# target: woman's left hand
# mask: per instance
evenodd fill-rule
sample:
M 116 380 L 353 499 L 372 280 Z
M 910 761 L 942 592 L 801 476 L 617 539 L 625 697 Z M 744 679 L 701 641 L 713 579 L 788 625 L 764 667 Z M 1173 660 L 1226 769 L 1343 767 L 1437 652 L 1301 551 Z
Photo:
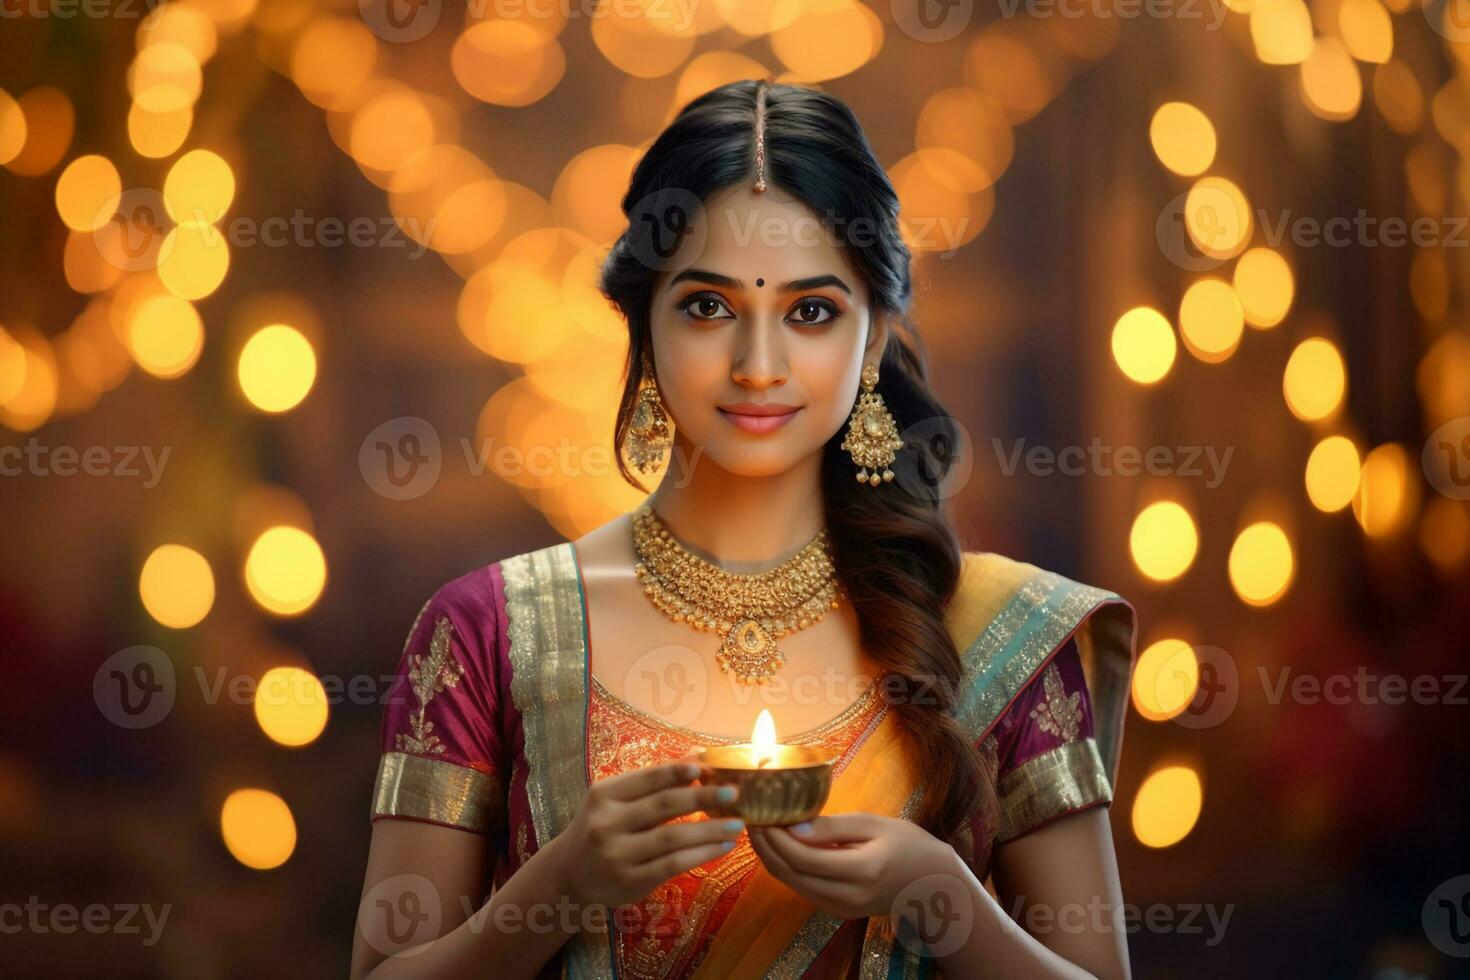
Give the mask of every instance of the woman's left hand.
M 953 848 L 912 822 L 869 813 L 852 813 L 821 816 L 792 828 L 748 827 L 751 844 L 768 871 L 816 906 L 843 919 L 893 914 L 895 900 L 908 886 L 930 874 L 957 874 L 959 859 Z

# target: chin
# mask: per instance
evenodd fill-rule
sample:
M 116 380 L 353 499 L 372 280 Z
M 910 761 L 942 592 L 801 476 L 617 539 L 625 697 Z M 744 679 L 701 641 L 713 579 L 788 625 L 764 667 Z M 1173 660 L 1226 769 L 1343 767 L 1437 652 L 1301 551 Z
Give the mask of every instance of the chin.
M 720 445 L 706 447 L 703 456 L 733 475 L 750 478 L 772 477 L 790 470 L 803 456 L 791 444 L 759 446 L 737 445 L 725 442 Z

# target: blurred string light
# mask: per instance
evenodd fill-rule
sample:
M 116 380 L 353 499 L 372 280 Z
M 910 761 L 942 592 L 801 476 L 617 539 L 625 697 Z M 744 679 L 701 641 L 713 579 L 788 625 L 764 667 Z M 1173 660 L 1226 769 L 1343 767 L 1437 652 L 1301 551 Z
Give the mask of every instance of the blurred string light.
M 297 828 L 289 806 L 280 796 L 267 790 L 255 788 L 241 788 L 230 793 L 220 808 L 220 832 L 227 849 L 236 860 L 247 867 L 258 870 L 270 870 L 284 864 L 295 850 L 297 839 Z
M 1114 325 L 1111 342 L 1114 359 L 1122 372 L 1131 380 L 1144 385 L 1156 383 L 1166 376 L 1175 361 L 1177 346 L 1173 328 L 1164 315 L 1151 307 L 1139 306 L 1125 312 Z
M 329 712 L 326 692 L 320 680 L 309 670 L 293 666 L 271 668 L 262 676 L 256 689 L 254 704 L 254 715 L 262 731 L 276 743 L 289 747 L 300 747 L 315 741 L 326 727 Z
M 313 606 L 325 587 L 327 571 L 325 556 L 320 546 L 310 533 L 300 528 L 288 526 L 275 526 L 263 532 L 251 546 L 245 561 L 244 572 L 246 586 L 253 599 L 267 612 L 286 617 L 299 615 Z
M 287 411 L 299 405 L 312 388 L 316 377 L 317 359 L 312 345 L 301 332 L 286 324 L 272 324 L 259 329 L 248 340 L 238 356 L 237 375 L 241 390 L 252 405 L 265 412 L 278 413 Z
M 164 544 L 155 549 L 145 561 L 140 575 L 139 588 L 141 598 L 147 612 L 162 625 L 176 629 L 184 629 L 197 625 L 210 612 L 215 596 L 215 585 L 212 571 L 206 559 L 193 549 L 178 544 Z
M 1182 504 L 1172 500 L 1159 500 L 1145 507 L 1136 517 L 1131 530 L 1129 542 L 1131 555 L 1136 566 L 1146 577 L 1160 582 L 1167 582 L 1179 578 L 1192 565 L 1198 550 L 1198 534 L 1194 520 Z
M 1191 644 L 1176 637 L 1168 637 L 1156 641 L 1145 648 L 1138 658 L 1131 687 L 1132 701 L 1139 714 L 1152 721 L 1163 721 L 1176 717 L 1192 702 L 1199 688 L 1199 664 Z
M 1172 765 L 1158 768 L 1146 776 L 1135 797 L 1131 815 L 1134 834 L 1141 843 L 1152 848 L 1166 848 L 1178 843 L 1188 835 L 1198 821 L 1203 806 L 1203 787 L 1200 775 L 1195 768 L 1184 765 Z
M 1326 513 L 1339 511 L 1348 506 L 1356 495 L 1361 475 L 1361 458 L 1356 444 L 1348 437 L 1341 435 L 1331 435 L 1320 440 L 1309 455 L 1305 473 L 1305 484 L 1309 500 L 1319 510 Z
M 1283 391 L 1288 406 L 1293 414 L 1305 421 L 1317 421 L 1327 418 L 1336 412 L 1342 404 L 1346 386 L 1346 369 L 1337 347 L 1328 339 L 1321 337 L 1311 337 L 1298 344 L 1288 359 L 1283 378 Z
M 1252 606 L 1266 606 L 1277 602 L 1287 590 L 1294 576 L 1293 550 L 1286 532 L 1278 525 L 1269 521 L 1259 521 L 1245 528 L 1238 534 L 1229 553 L 1228 568 L 1231 584 L 1240 600 Z

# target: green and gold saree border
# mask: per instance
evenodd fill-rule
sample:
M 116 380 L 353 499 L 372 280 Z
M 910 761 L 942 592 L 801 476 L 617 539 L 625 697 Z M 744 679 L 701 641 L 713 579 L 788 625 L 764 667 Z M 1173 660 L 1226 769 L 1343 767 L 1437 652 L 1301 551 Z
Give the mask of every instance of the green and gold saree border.
M 1118 595 L 1003 556 L 967 553 L 966 582 L 955 601 L 974 604 L 972 609 L 957 609 L 952 629 L 961 635 L 979 625 L 991 608 L 1000 607 L 961 652 L 963 670 L 962 695 L 957 706 L 957 718 L 977 743 L 989 733 L 1010 703 L 1069 637 L 1075 634 L 1094 714 L 1094 740 L 1074 744 L 1087 747 L 1068 750 L 1094 753 L 1096 764 L 1088 786 L 1070 787 L 1080 793 L 1110 796 L 1121 749 L 1121 734 L 1134 652 L 1132 608 Z M 895 941 L 892 917 L 872 917 L 866 933 L 860 961 L 861 980 L 909 980 L 940 975 L 937 964 Z
M 589 687 L 585 605 L 573 544 L 566 542 L 501 561 L 507 606 L 512 699 L 522 716 L 527 773 L 527 789 L 537 844 L 542 846 L 564 830 L 572 820 L 587 789 L 586 726 Z M 583 930 L 563 947 L 564 976 L 588 980 L 615 977 L 608 931 Z

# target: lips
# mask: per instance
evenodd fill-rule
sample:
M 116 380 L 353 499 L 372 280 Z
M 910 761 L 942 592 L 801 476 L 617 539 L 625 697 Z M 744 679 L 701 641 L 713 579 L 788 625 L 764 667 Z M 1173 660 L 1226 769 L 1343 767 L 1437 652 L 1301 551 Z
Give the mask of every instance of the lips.
M 774 431 L 785 425 L 801 410 L 798 406 L 742 404 L 734 406 L 718 408 L 723 417 L 737 427 L 750 433 L 762 434 Z

